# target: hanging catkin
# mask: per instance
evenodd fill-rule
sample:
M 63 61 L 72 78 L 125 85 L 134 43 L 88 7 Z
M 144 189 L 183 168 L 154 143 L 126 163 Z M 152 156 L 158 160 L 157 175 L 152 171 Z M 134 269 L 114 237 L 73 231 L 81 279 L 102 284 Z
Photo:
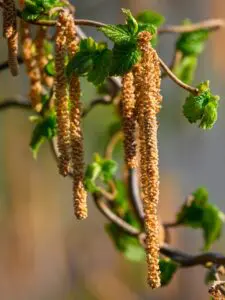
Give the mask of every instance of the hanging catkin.
M 124 145 L 125 161 L 128 167 L 133 168 L 137 167 L 136 150 L 136 137 L 135 135 L 136 119 L 134 114 L 135 110 L 135 99 L 134 90 L 133 73 L 129 72 L 123 76 L 122 79 L 122 92 L 121 97 L 122 119 L 123 125 L 124 141 Z
M 21 36 L 22 50 L 24 62 L 26 66 L 28 76 L 30 80 L 30 89 L 29 96 L 32 106 L 35 110 L 39 112 L 41 109 L 41 97 L 42 87 L 41 83 L 40 72 L 36 58 L 34 44 L 30 34 L 30 25 L 23 21 L 21 21 Z
M 16 17 L 16 9 L 15 4 L 13 0 L 7 0 L 3 1 L 3 36 L 7 39 L 8 47 L 8 63 L 11 73 L 13 76 L 17 76 L 19 71 L 18 60 L 17 62 L 18 48 L 18 35 Z
M 53 78 L 47 75 L 44 69 L 48 62 L 48 58 L 46 54 L 45 45 L 45 41 L 47 37 L 47 28 L 42 26 L 38 28 L 37 34 L 34 42 L 35 46 L 36 58 L 37 62 L 40 72 L 40 76 L 41 84 L 51 88 L 53 84 Z
M 158 156 L 157 135 L 157 120 L 156 115 L 159 110 L 161 101 L 160 90 L 160 71 L 158 57 L 156 52 L 150 45 L 151 34 L 147 32 L 141 32 L 139 35 L 139 47 L 142 53 L 142 61 L 133 68 L 135 88 L 137 116 L 139 128 L 140 150 L 140 172 L 144 212 L 146 236 L 146 253 L 148 268 L 148 283 L 153 289 L 160 286 L 159 255 L 159 230 L 158 217 L 159 183 Z
M 70 125 L 68 105 L 67 84 L 65 73 L 65 66 L 66 44 L 66 26 L 68 14 L 65 12 L 60 12 L 56 26 L 56 34 L 55 57 L 55 67 L 56 71 L 55 82 L 56 111 L 57 114 L 58 142 L 59 160 L 58 165 L 59 169 L 59 173 L 64 176 L 67 176 L 69 171 L 70 153 Z
M 70 116 L 70 129 L 71 149 L 73 172 L 73 190 L 74 212 L 78 219 L 85 219 L 87 216 L 87 204 L 86 202 L 87 194 L 85 190 L 83 181 L 84 179 L 84 159 L 83 136 L 81 126 L 81 104 L 80 99 L 81 95 L 80 84 L 79 78 L 73 73 L 69 86 L 69 96 L 71 105 Z M 66 34 L 67 38 L 68 52 L 70 58 L 75 54 L 78 48 L 78 44 L 75 25 L 74 20 L 72 14 L 69 14 L 67 22 Z

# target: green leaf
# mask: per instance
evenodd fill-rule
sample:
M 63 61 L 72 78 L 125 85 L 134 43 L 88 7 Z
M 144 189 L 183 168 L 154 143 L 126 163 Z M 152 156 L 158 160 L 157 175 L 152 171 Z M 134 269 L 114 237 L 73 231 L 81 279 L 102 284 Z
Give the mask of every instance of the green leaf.
M 87 190 L 88 191 L 92 193 L 98 191 L 98 189 L 95 182 L 101 173 L 101 167 L 97 162 L 93 162 L 93 163 L 88 165 L 86 170 L 84 183 Z
M 117 45 L 116 43 L 113 49 L 112 61 L 110 73 L 111 76 L 121 76 L 126 73 L 130 71 L 133 65 L 137 63 L 140 59 L 141 58 L 141 54 L 136 44 L 128 43 L 125 45 Z
M 51 9 L 55 7 L 64 6 L 65 4 L 60 1 L 56 0 L 26 0 L 25 3 L 25 5 L 23 10 L 21 13 L 22 18 L 26 21 L 34 21 L 42 17 L 42 15 L 46 15 L 50 9 Z
M 138 31 L 138 24 L 136 20 L 133 16 L 130 10 L 128 9 L 122 9 L 122 11 L 126 16 L 126 21 L 129 32 L 133 35 L 135 35 Z
M 118 166 L 116 162 L 117 161 L 109 160 L 102 160 L 101 167 L 101 173 L 102 179 L 105 181 L 103 182 L 107 182 L 112 179 L 116 172 L 118 168 Z
M 224 214 L 214 205 L 208 202 L 208 194 L 207 190 L 203 188 L 200 188 L 193 193 L 191 198 L 187 200 L 180 210 L 177 215 L 177 222 L 181 225 L 188 226 L 194 228 L 199 228 L 203 230 L 204 244 L 204 250 L 209 249 L 214 242 L 220 237 L 222 229 L 223 224 L 225 220 Z
M 53 138 L 56 134 L 56 117 L 54 113 L 50 112 L 49 114 L 36 120 L 38 122 L 37 123 L 33 131 L 32 136 L 30 143 L 30 147 L 33 153 L 34 158 L 36 158 L 40 147 L 45 141 L 45 140 L 49 140 Z
M 147 10 L 140 13 L 136 16 L 137 21 L 141 23 L 151 24 L 157 27 L 161 26 L 165 21 L 165 17 L 155 12 L 150 10 Z
M 141 246 L 136 238 L 129 235 L 121 231 L 121 229 L 116 225 L 112 223 L 110 223 L 105 226 L 106 231 L 109 235 L 118 251 L 120 251 L 124 256 L 127 260 L 134 262 L 139 262 L 144 260 L 145 258 L 145 252 L 143 248 Z
M 179 79 L 188 84 L 191 84 L 193 80 L 197 65 L 198 60 L 197 59 L 195 56 L 183 56 L 173 69 L 173 72 Z
M 79 76 L 87 76 L 88 81 L 89 81 L 96 85 L 99 85 L 103 83 L 105 79 L 109 74 L 112 58 L 112 52 L 108 49 L 106 43 L 96 43 L 92 38 L 88 38 L 80 41 L 80 49 L 70 61 L 67 65 L 66 69 L 66 73 L 69 78 L 74 72 Z
M 93 83 L 95 86 L 102 84 L 107 77 L 108 77 L 112 59 L 112 53 L 110 50 L 106 49 L 105 49 L 98 54 L 96 54 L 93 58 L 93 65 L 88 75 L 88 81 Z
M 163 258 L 165 259 L 160 259 L 159 263 L 161 275 L 161 285 L 164 286 L 168 285 L 172 279 L 179 266 L 178 264 L 174 262 L 171 259 L 167 258 Z
M 49 76 L 55 76 L 56 74 L 55 67 L 55 63 L 54 59 L 53 59 L 49 61 L 44 68 L 45 73 Z
M 215 102 L 210 102 L 205 106 L 201 121 L 199 125 L 199 127 L 203 128 L 204 129 L 211 129 L 217 120 L 217 116 L 218 102 L 219 98 L 217 97 L 216 96 Z
M 94 161 L 90 164 L 87 167 L 85 175 L 85 180 L 84 180 L 86 188 L 89 192 L 93 193 L 98 191 L 97 180 L 99 179 L 104 183 L 108 183 L 108 181 L 112 179 L 115 174 L 117 170 L 117 163 L 114 161 L 105 159 L 98 155 L 94 155 Z
M 128 29 L 127 25 L 122 25 L 118 24 L 120 25 L 108 25 L 99 28 L 99 31 L 103 32 L 106 37 L 107 37 L 115 43 L 119 44 L 123 44 L 131 41 L 133 38 L 131 34 Z
M 206 271 L 205 280 L 204 280 L 207 285 L 213 282 L 214 281 L 216 281 L 215 272 L 215 270 L 214 269 L 210 269 Z
M 214 96 L 211 92 L 209 86 L 209 81 L 207 81 L 202 83 L 198 86 L 197 87 L 199 91 L 198 95 L 189 94 L 189 96 L 187 97 L 183 106 L 183 113 L 190 123 L 195 123 L 199 120 L 199 127 L 203 128 L 204 129 L 211 129 L 215 123 L 217 119 L 217 112 L 219 104 L 219 96 Z
M 180 51 L 185 55 L 193 55 L 195 56 L 201 54 L 204 49 L 205 43 L 205 42 L 208 38 L 209 34 L 209 30 L 203 29 L 205 30 L 199 30 L 191 32 L 186 32 L 181 34 L 178 39 L 176 43 L 176 49 Z M 190 24 L 192 23 L 188 20 L 183 23 L 185 24 Z

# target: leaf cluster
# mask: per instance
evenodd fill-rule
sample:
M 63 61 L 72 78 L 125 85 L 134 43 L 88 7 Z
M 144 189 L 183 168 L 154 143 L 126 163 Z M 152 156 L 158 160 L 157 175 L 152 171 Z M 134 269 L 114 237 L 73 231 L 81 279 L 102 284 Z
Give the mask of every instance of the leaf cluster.
M 81 41 L 79 50 L 73 58 L 68 63 L 66 72 L 69 77 L 73 72 L 80 76 L 86 76 L 89 81 L 96 85 L 101 85 L 107 76 L 121 76 L 131 70 L 132 66 L 140 60 L 141 56 L 137 43 L 138 34 L 142 31 L 147 30 L 154 36 L 156 35 L 156 26 L 162 23 L 163 17 L 150 11 L 147 11 L 137 16 L 136 20 L 129 10 L 124 9 L 122 10 L 126 17 L 126 23 L 117 25 L 107 25 L 98 29 L 108 38 L 114 43 L 113 47 L 110 51 L 106 43 L 97 43 L 91 38 L 86 39 Z
M 183 106 L 183 113 L 190 123 L 195 123 L 199 122 L 199 127 L 205 129 L 211 129 L 215 123 L 217 119 L 217 112 L 219 104 L 219 96 L 216 96 L 212 94 L 209 86 L 209 81 L 205 81 L 207 82 L 203 82 L 197 86 L 198 90 L 198 94 L 196 95 L 191 94 L 187 97 Z
M 101 183 L 106 184 L 111 180 L 112 180 L 117 170 L 117 164 L 114 160 L 110 160 L 102 158 L 99 154 L 94 154 L 94 159 L 92 163 L 88 165 L 85 173 L 85 177 L 84 181 L 87 191 L 94 193 L 99 191 L 99 186 Z
M 54 136 L 56 136 L 57 131 L 56 116 L 54 111 L 49 111 L 43 116 L 34 116 L 30 118 L 32 122 L 36 123 L 33 131 L 30 143 L 30 147 L 32 151 L 34 158 L 36 158 L 41 145 L 47 140 L 51 140 Z
M 215 241 L 220 237 L 222 229 L 223 224 L 225 220 L 225 216 L 220 210 L 219 208 L 212 204 L 208 200 L 208 191 L 204 188 L 198 188 L 192 195 L 184 204 L 181 208 L 177 215 L 177 219 L 176 220 L 178 224 L 186 226 L 197 229 L 202 229 L 203 233 L 204 241 L 204 245 L 203 249 L 208 250 Z
M 23 11 L 21 13 L 22 18 L 26 21 L 34 21 L 41 18 L 42 17 L 47 15 L 48 17 L 48 13 L 52 8 L 56 7 L 60 7 L 65 5 L 66 4 L 59 0 L 25 0 L 25 3 Z
M 176 45 L 176 52 L 178 52 L 180 56 L 173 69 L 173 71 L 179 79 L 186 83 L 191 83 L 193 80 L 195 71 L 197 66 L 198 60 L 199 55 L 203 52 L 205 46 L 205 42 L 206 42 L 209 36 L 209 31 L 206 29 L 197 30 L 192 32 L 185 32 L 180 35 L 177 40 Z M 182 23 L 185 25 L 191 24 L 191 20 L 186 20 Z

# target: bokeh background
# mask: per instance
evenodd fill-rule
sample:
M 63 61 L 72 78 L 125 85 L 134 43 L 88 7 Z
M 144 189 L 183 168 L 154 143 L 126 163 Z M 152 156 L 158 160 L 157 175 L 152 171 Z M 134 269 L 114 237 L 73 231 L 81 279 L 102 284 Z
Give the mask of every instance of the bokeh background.
M 28 120 L 29 112 L 16 109 L 0 113 L 0 296 L 1 300 L 100 300 L 181 299 L 208 299 L 207 288 L 204 284 L 204 270 L 200 267 L 179 270 L 169 287 L 152 292 L 148 287 L 145 280 L 146 265 L 128 262 L 117 252 L 104 230 L 105 221 L 89 198 L 89 218 L 82 222 L 76 221 L 73 214 L 70 180 L 62 178 L 58 175 L 55 162 L 47 143 L 41 150 L 37 160 L 33 159 L 28 146 L 33 125 Z M 221 96 L 221 104 L 218 121 L 213 131 L 205 132 L 188 123 L 182 115 L 182 105 L 185 95 L 174 83 L 167 79 L 163 82 L 163 108 L 160 115 L 159 145 L 160 151 L 161 194 L 160 214 L 163 221 L 172 221 L 177 208 L 182 204 L 184 197 L 202 184 L 208 187 L 211 200 L 225 212 L 225 117 L 225 107 L 224 103 L 225 93 L 224 77 L 225 73 L 224 51 L 225 47 L 224 30 L 212 34 L 205 53 L 200 57 L 196 81 L 210 79 L 213 91 Z M 77 8 L 77 17 L 88 18 L 110 23 L 122 22 L 121 7 L 129 8 L 135 13 L 144 9 L 153 9 L 165 15 L 168 24 L 180 24 L 183 19 L 189 18 L 195 21 L 213 17 L 225 18 L 225 0 L 113 0 L 83 0 L 74 2 Z M 86 162 L 90 161 L 93 152 L 103 151 L 107 134 L 107 127 L 113 120 L 112 110 L 108 107 L 94 109 L 84 121 L 86 152 Z M 8 71 L 0 72 L 0 100 L 20 94 L 27 95 L 28 83 L 22 65 L 20 77 L 12 78 Z M 202 247 L 202 237 L 200 232 L 180 229 L 173 233 L 173 245 L 195 254 Z M 159 52 L 166 62 L 170 62 L 174 47 L 175 35 L 162 35 L 159 46 Z M 94 95 L 94 90 L 88 85 L 84 84 L 84 100 L 87 104 Z M 0 61 L 5 61 L 7 56 L 5 41 L 0 37 Z M 213 250 L 224 252 L 225 235 L 214 245 Z M 85 28 L 87 34 L 102 38 L 102 35 L 90 29 Z

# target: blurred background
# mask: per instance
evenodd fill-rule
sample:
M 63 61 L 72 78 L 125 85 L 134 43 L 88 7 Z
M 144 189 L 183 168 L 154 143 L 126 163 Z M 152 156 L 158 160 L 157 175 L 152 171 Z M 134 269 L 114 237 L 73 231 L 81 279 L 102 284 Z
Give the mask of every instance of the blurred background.
M 105 220 L 89 198 L 89 219 L 79 223 L 73 216 L 71 189 L 71 181 L 58 176 L 56 165 L 47 143 L 42 147 L 37 160 L 34 160 L 28 146 L 33 126 L 28 119 L 30 112 L 12 109 L 0 114 L 0 269 L 0 300 L 104 300 L 127 299 L 131 300 L 150 299 L 208 299 L 207 288 L 204 284 L 204 270 L 200 267 L 179 270 L 169 287 L 152 292 L 148 287 L 145 279 L 146 265 L 127 262 L 116 250 L 104 230 Z M 195 81 L 210 79 L 213 92 L 221 95 L 221 104 L 218 121 L 212 131 L 205 132 L 194 125 L 190 125 L 182 115 L 182 105 L 186 94 L 167 78 L 163 83 L 162 93 L 164 97 L 162 110 L 160 114 L 159 145 L 160 151 L 161 194 L 160 214 L 163 221 L 172 221 L 177 209 L 182 203 L 186 195 L 202 185 L 207 186 L 211 200 L 225 212 L 225 117 L 225 106 L 223 102 L 225 97 L 224 77 L 225 73 L 224 53 L 225 45 L 224 30 L 212 34 L 206 50 L 200 58 Z M 113 0 L 74 1 L 77 8 L 77 17 L 97 20 L 109 23 L 122 22 L 121 7 L 130 8 L 134 14 L 145 9 L 153 9 L 164 15 L 168 24 L 179 24 L 186 18 L 196 21 L 208 18 L 217 17 L 225 18 L 225 0 Z M 107 135 L 107 128 L 114 118 L 111 107 L 95 108 L 84 121 L 86 162 L 90 162 L 93 152 L 103 151 Z M 22 65 L 19 78 L 12 78 L 8 70 L 0 73 L 0 101 L 7 97 L 18 95 L 27 95 L 28 83 Z M 191 253 L 197 253 L 202 245 L 201 231 L 179 229 L 172 233 L 174 245 Z M 161 56 L 169 65 L 174 49 L 175 35 L 169 34 L 160 38 L 159 51 Z M 84 100 L 86 104 L 94 97 L 94 92 L 90 85 L 84 84 Z M 213 250 L 225 253 L 225 235 L 214 245 Z M 6 43 L 1 37 L 0 46 L 1 61 L 5 61 L 7 57 Z M 84 28 L 89 35 L 102 38 L 103 36 L 90 29 Z

